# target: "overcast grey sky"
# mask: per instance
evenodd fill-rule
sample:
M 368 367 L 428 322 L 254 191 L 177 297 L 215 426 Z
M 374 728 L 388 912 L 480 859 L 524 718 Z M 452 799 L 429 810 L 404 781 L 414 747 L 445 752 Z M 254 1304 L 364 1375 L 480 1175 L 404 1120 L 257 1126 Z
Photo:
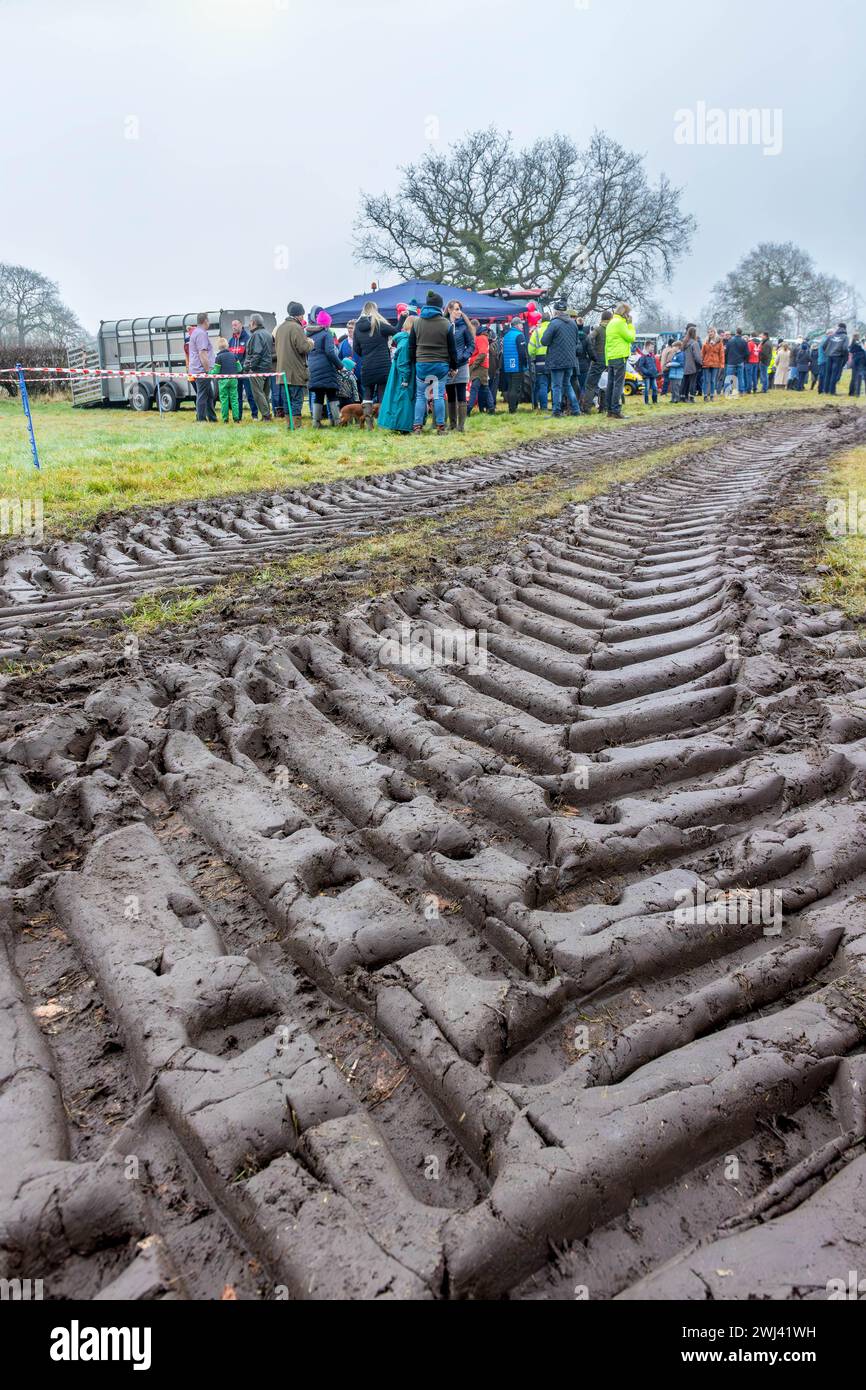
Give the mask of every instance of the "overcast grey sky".
M 670 307 L 697 315 L 715 282 L 758 240 L 794 240 L 812 253 L 819 268 L 865 287 L 866 137 L 863 90 L 866 14 L 864 0 L 721 0 L 718 4 L 647 5 L 611 0 L 281 0 L 0 0 L 5 126 L 0 152 L 0 260 L 24 262 L 59 280 L 64 297 L 91 329 L 103 318 L 217 307 L 258 307 L 283 313 L 289 297 L 329 304 L 366 288 L 373 271 L 352 261 L 352 233 L 359 192 L 394 188 L 398 165 L 421 157 L 435 117 L 441 145 L 493 121 L 522 143 L 558 130 L 583 143 L 596 125 L 646 156 L 649 175 L 667 172 L 700 224 L 692 248 L 660 296 Z M 781 151 L 767 156 L 760 145 L 683 144 L 676 141 L 677 114 L 701 103 L 711 108 L 759 107 L 782 112 Z

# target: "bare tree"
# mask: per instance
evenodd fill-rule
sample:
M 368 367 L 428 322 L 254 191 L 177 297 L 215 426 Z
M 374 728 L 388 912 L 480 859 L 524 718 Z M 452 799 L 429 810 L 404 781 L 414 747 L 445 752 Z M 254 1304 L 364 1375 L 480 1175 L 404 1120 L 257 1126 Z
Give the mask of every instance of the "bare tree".
M 710 308 L 715 319 L 729 327 L 737 322 L 746 327 L 776 333 L 782 331 L 799 333 L 815 326 L 824 327 L 844 316 L 845 305 L 856 302 L 856 291 L 837 277 L 818 272 L 810 255 L 794 243 L 761 243 L 745 256 L 735 268 L 714 287 Z
M 84 336 L 84 332 L 74 312 L 61 300 L 58 285 L 42 274 L 25 266 L 0 263 L 0 336 L 9 340 L 20 349 L 31 343 L 42 342 L 60 346 Z
M 689 316 L 680 310 L 672 308 L 653 296 L 649 296 L 640 300 L 637 319 L 641 333 L 655 333 L 665 330 L 680 331 L 689 320 Z
M 356 254 L 359 260 L 408 278 L 432 279 L 476 289 L 517 284 L 539 285 L 568 296 L 585 314 L 593 311 L 602 300 L 639 296 L 658 276 L 669 277 L 678 256 L 688 249 L 695 223 L 680 208 L 680 193 L 662 176 L 654 187 L 648 183 L 641 158 L 599 131 L 584 151 L 560 133 L 516 150 L 509 135 L 492 128 L 471 133 L 444 152 L 428 151 L 418 163 L 404 167 L 396 194 L 362 195 Z

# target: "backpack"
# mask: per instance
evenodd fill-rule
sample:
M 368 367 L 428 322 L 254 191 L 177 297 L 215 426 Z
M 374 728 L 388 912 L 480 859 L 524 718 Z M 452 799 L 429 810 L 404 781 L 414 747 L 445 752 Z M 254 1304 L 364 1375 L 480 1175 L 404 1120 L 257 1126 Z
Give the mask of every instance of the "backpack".
M 341 367 L 338 373 L 337 387 L 338 399 L 343 403 L 357 403 L 360 399 L 360 395 L 356 376 L 354 370 Z

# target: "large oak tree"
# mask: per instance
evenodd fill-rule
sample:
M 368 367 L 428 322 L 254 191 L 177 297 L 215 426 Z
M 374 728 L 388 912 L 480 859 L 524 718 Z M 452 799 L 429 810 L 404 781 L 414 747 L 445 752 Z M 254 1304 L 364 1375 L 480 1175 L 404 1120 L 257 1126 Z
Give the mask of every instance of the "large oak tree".
M 811 256 L 793 243 L 762 242 L 746 255 L 713 289 L 711 304 L 705 310 L 706 321 L 728 327 L 736 325 L 772 334 L 826 327 L 845 315 L 856 296 L 851 287 L 837 277 L 817 271 Z
M 445 151 L 428 150 L 418 163 L 404 166 L 396 193 L 362 194 L 356 253 L 360 261 L 407 278 L 431 279 L 473 289 L 513 285 L 539 285 L 566 296 L 584 313 L 621 298 L 638 298 L 653 282 L 670 276 L 676 259 L 688 249 L 695 223 L 680 207 L 681 194 L 663 175 L 651 185 L 641 158 L 598 130 L 585 149 L 558 133 L 518 150 L 509 135 L 491 128 L 470 133 Z

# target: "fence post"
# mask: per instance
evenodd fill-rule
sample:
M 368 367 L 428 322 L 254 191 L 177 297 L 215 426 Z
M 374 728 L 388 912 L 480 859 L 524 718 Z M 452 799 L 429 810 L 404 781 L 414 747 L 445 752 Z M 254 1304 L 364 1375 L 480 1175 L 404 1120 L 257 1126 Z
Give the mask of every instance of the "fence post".
M 27 420 L 33 461 L 37 469 L 41 468 L 34 431 L 30 406 L 26 383 L 24 376 L 24 368 L 21 363 L 16 363 L 23 410 Z

